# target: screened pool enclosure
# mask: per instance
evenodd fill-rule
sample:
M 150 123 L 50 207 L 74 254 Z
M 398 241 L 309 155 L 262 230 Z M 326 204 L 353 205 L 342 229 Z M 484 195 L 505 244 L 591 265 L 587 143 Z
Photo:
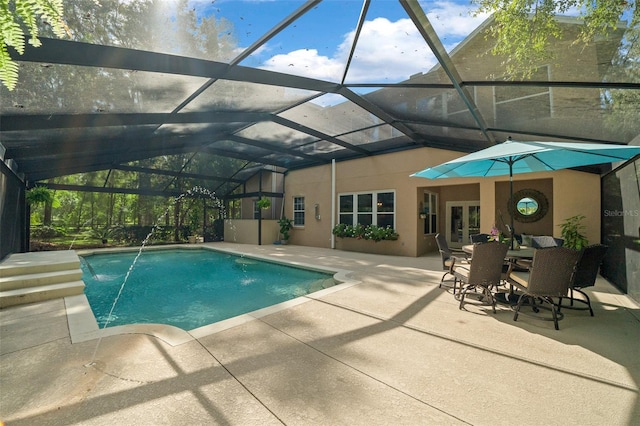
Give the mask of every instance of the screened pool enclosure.
M 233 2 L 80 0 L 66 3 L 65 16 L 71 36 L 60 40 L 43 28 L 42 47 L 28 47 L 24 55 L 11 54 L 19 64 L 19 83 L 12 92 L 1 86 L 0 127 L 2 256 L 27 249 L 25 190 L 38 184 L 61 189 L 106 191 L 107 184 L 61 184 L 60 177 L 109 171 L 109 175 L 130 176 L 127 187 L 109 187 L 108 191 L 173 196 L 196 185 L 209 188 L 224 202 L 247 196 L 245 183 L 263 169 L 278 173 L 427 146 L 468 153 L 506 140 L 571 141 L 617 144 L 640 144 L 640 78 L 638 28 L 631 24 L 631 14 L 609 33 L 592 38 L 587 45 L 575 42 L 582 21 L 570 16 L 557 17 L 563 35 L 549 44 L 548 58 L 536 66 L 526 78 L 505 72 L 509 57 L 492 55 L 491 16 L 473 14 L 475 6 L 466 2 L 432 2 L 408 0 Z M 589 172 L 604 174 L 609 165 L 583 169 Z

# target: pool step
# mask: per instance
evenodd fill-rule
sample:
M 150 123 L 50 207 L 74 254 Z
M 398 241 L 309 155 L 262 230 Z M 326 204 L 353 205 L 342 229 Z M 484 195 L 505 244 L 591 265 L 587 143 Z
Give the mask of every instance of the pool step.
M 40 252 L 12 254 L 0 263 L 0 308 L 80 294 L 84 293 L 84 284 L 81 279 L 82 273 L 78 256 L 74 251 L 54 251 L 50 252 Z
M 75 270 L 44 272 L 33 274 L 15 275 L 0 278 L 0 291 L 13 290 L 17 289 L 55 284 L 81 280 L 82 272 L 80 269 L 73 269 Z
M 0 308 L 36 302 L 58 298 L 83 294 L 85 285 L 83 281 L 75 281 L 55 284 L 41 285 L 34 287 L 21 288 L 17 289 L 0 291 Z
M 17 275 L 34 274 L 36 273 L 61 271 L 80 268 L 80 260 L 75 251 L 51 251 L 47 252 L 38 252 L 20 253 L 10 254 L 7 258 L 0 262 L 0 278 Z

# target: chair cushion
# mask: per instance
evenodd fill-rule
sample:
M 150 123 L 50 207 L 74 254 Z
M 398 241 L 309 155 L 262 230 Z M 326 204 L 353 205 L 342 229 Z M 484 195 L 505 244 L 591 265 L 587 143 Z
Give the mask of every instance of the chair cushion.
M 468 278 L 470 274 L 469 264 L 465 265 L 459 265 L 455 266 L 453 271 L 456 276 L 460 278 L 467 279 L 469 279 Z
M 510 283 L 526 291 L 528 285 L 529 277 L 529 272 L 519 271 L 512 271 L 510 275 Z
M 456 256 L 452 256 L 445 260 L 445 265 L 447 266 L 451 266 L 451 265 L 454 261 L 456 265 L 467 265 L 467 267 L 470 263 L 470 259 Z

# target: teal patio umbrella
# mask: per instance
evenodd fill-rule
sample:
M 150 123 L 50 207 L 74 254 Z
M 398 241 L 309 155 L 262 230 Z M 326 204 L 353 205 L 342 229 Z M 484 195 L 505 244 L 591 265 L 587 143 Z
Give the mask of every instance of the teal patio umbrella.
M 583 143 L 543 142 L 524 142 L 508 140 L 504 142 L 439 165 L 422 170 L 411 175 L 412 176 L 433 179 L 461 177 L 482 177 L 510 175 L 510 199 L 513 195 L 513 174 L 559 170 L 569 168 L 628 160 L 640 154 L 640 147 L 636 146 Z M 511 214 L 511 229 L 513 246 L 514 224 L 514 214 Z

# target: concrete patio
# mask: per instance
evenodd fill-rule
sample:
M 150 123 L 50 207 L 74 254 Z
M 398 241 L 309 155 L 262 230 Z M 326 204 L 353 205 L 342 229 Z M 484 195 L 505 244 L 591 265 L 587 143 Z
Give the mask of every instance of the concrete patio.
M 121 335 L 105 330 L 100 340 L 95 332 L 73 335 L 82 324 L 73 323 L 78 306 L 69 298 L 0 309 L 0 419 L 10 425 L 171 425 L 428 425 L 432 424 L 513 425 L 640 425 L 640 307 L 601 278 L 589 291 L 596 316 L 590 317 L 587 311 L 566 311 L 558 332 L 552 324 L 522 316 L 515 323 L 509 307 L 500 307 L 495 315 L 489 307 L 468 305 L 461 311 L 451 293 L 437 287 L 442 274 L 439 256 L 412 258 L 374 255 L 298 246 L 259 246 L 213 243 L 216 247 L 308 265 L 320 265 L 345 270 L 351 284 L 250 321 L 238 321 L 190 334 L 170 327 L 150 326 L 123 328 Z

